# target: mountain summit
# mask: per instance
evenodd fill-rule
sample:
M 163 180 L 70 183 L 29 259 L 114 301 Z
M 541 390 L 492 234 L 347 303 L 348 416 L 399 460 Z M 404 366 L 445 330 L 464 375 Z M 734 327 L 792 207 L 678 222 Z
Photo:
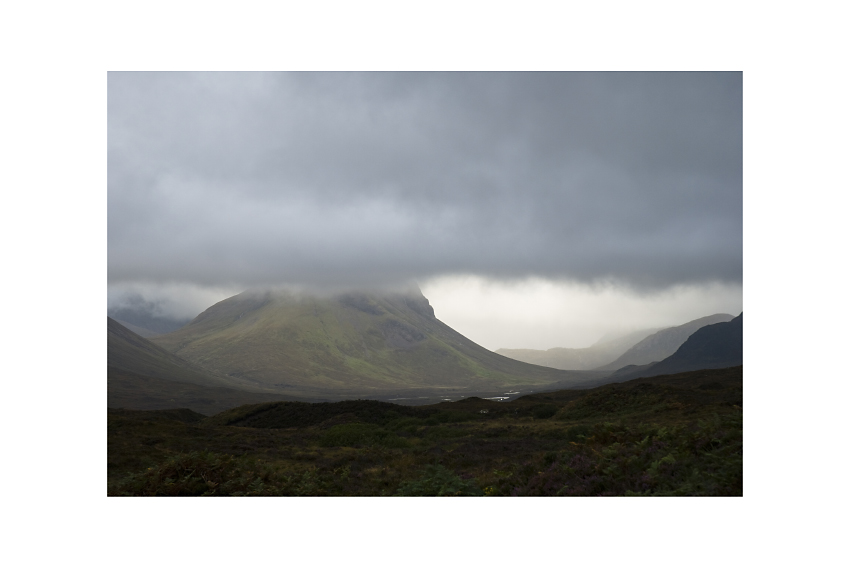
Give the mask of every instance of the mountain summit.
M 235 382 L 282 392 L 342 392 L 397 391 L 412 388 L 447 389 L 482 389 L 557 383 L 579 385 L 605 375 L 591 372 L 569 372 L 527 364 L 498 355 L 476 344 L 437 319 L 429 302 L 418 289 L 401 293 L 351 293 L 322 297 L 280 291 L 246 292 L 217 303 L 202 313 L 186 327 L 150 340 L 186 360 L 227 376 Z

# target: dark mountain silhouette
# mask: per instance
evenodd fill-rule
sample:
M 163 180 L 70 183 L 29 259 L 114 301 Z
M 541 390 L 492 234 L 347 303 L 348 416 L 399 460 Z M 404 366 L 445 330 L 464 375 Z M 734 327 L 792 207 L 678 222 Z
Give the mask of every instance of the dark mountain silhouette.
M 546 350 L 526 349 L 497 349 L 497 353 L 522 362 L 566 370 L 588 370 L 593 369 L 620 356 L 640 341 L 659 330 L 658 328 L 635 331 L 622 336 L 607 340 L 603 340 L 587 348 L 564 348 L 558 347 Z
M 678 350 L 693 333 L 705 326 L 723 322 L 727 322 L 733 319 L 733 315 L 727 314 L 717 314 L 700 318 L 678 326 L 661 330 L 642 339 L 614 360 L 594 369 L 606 371 L 617 370 L 629 365 L 641 366 L 654 362 L 660 361 L 670 356 Z
M 300 399 L 294 397 L 246 391 L 227 386 L 233 386 L 226 377 L 217 376 L 182 359 L 151 343 L 108 317 L 107 407 L 146 410 L 186 407 L 198 412 L 209 415 L 244 404 Z
M 210 386 L 221 386 L 227 384 L 226 378 L 217 376 L 178 357 L 128 329 L 110 317 L 107 317 L 107 367 L 161 379 Z
M 178 357 L 131 331 L 108 316 L 108 367 L 145 376 L 188 383 L 210 386 L 228 385 L 226 378 L 217 376 Z
M 320 395 L 358 392 L 363 395 L 414 388 L 438 390 L 475 390 L 568 382 L 576 387 L 605 373 L 570 372 L 526 364 L 494 353 L 476 344 L 437 319 L 427 299 L 416 289 L 403 293 L 348 293 L 327 298 L 281 292 L 246 292 L 217 303 L 180 330 L 153 338 L 153 342 L 184 359 L 243 384 L 298 395 Z
M 607 383 L 618 381 L 621 377 L 630 376 L 649 369 L 658 362 L 652 362 L 644 365 L 628 365 L 617 370 L 608 377 Z
M 730 321 L 706 326 L 693 333 L 675 353 L 659 362 L 629 370 L 623 368 L 614 373 L 611 377 L 616 377 L 623 381 L 643 377 L 656 376 L 705 369 L 716 369 L 743 365 L 743 313 Z

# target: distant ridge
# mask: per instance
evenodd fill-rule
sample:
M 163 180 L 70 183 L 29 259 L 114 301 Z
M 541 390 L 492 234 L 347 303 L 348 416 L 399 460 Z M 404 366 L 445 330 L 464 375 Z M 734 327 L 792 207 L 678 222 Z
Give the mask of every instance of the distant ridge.
M 118 323 L 127 329 L 140 336 L 144 338 L 149 338 L 163 333 L 156 332 L 146 328 L 140 327 L 129 322 L 118 319 L 113 320 Z
M 704 369 L 714 369 L 738 366 L 743 364 L 743 313 L 729 321 L 706 326 L 694 332 L 674 354 L 657 363 L 631 369 L 624 368 L 613 374 L 623 382 L 641 377 L 665 375 Z
M 546 350 L 526 349 L 497 349 L 497 353 L 519 361 L 554 368 L 566 370 L 591 370 L 618 357 L 639 342 L 660 329 L 654 328 L 635 331 L 613 339 L 601 341 L 587 348 L 567 348 L 557 347 Z
M 660 361 L 670 356 L 677 351 L 694 332 L 706 326 L 718 323 L 731 321 L 735 316 L 728 314 L 715 314 L 694 320 L 679 326 L 667 328 L 651 334 L 638 342 L 613 361 L 594 369 L 605 371 L 617 370 L 629 365 L 641 366 L 654 362 Z
M 127 328 L 145 338 L 174 331 L 191 322 L 191 318 L 171 319 L 153 314 L 154 304 L 144 301 L 139 297 L 129 305 L 120 307 L 115 307 L 107 309 L 107 315 Z

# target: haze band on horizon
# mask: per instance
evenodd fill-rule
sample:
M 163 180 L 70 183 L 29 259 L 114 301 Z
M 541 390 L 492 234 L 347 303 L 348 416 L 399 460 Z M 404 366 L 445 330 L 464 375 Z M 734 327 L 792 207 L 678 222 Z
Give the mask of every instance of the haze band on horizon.
M 676 325 L 712 313 L 742 312 L 742 73 L 110 73 L 108 79 L 108 269 L 110 306 L 120 304 L 137 292 L 163 317 L 192 317 L 215 302 L 252 287 L 287 286 L 315 290 L 386 287 L 416 280 L 440 319 L 486 348 L 587 347 L 606 333 L 632 328 Z

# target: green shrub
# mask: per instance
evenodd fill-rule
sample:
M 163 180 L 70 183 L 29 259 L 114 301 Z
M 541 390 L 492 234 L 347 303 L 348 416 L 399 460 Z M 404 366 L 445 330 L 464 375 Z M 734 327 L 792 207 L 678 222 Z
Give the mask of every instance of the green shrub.
M 340 446 L 349 446 L 368 445 L 372 444 L 388 433 L 375 424 L 350 423 L 337 425 L 330 428 L 324 432 L 319 441 L 320 445 L 325 447 Z
M 537 419 L 548 419 L 554 416 L 558 410 L 557 406 L 549 404 L 545 405 L 535 406 L 532 411 L 533 417 Z
M 426 424 L 426 420 L 420 418 L 410 417 L 396 419 L 384 426 L 391 431 L 403 431 L 414 435 L 417 432 L 418 428 Z M 433 425 L 438 423 L 435 419 Z
M 217 495 L 262 495 L 278 493 L 266 485 L 274 474 L 272 468 L 261 462 L 235 457 L 231 455 L 208 452 L 192 452 L 175 456 L 155 467 L 151 467 L 141 473 L 129 476 L 112 491 L 112 495 L 178 496 Z
M 432 418 L 433 419 L 440 423 L 456 423 L 474 420 L 477 418 L 477 414 L 454 410 L 441 410 L 433 415 Z
M 568 441 L 575 442 L 582 440 L 588 436 L 591 431 L 591 426 L 583 424 L 579 424 L 574 426 L 567 429 L 564 435 L 564 439 Z
M 471 434 L 469 430 L 455 427 L 434 426 L 427 429 L 424 435 L 425 438 L 433 440 L 440 439 L 450 439 L 464 437 Z
M 362 446 L 379 445 L 390 448 L 407 448 L 411 446 L 410 442 L 374 424 L 354 423 L 335 425 L 325 431 L 319 440 L 319 445 L 325 447 L 346 446 L 351 447 Z
M 395 494 L 401 496 L 482 496 L 483 492 L 470 480 L 464 480 L 443 466 L 439 465 L 430 465 L 424 469 L 417 480 L 402 483 Z
M 390 433 L 376 441 L 376 444 L 386 448 L 403 449 L 409 448 L 413 445 L 409 440 Z

